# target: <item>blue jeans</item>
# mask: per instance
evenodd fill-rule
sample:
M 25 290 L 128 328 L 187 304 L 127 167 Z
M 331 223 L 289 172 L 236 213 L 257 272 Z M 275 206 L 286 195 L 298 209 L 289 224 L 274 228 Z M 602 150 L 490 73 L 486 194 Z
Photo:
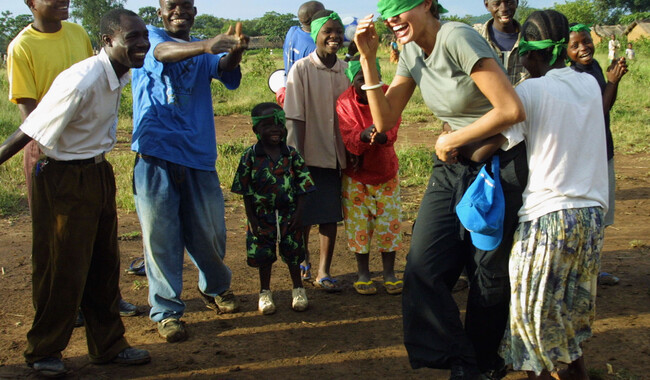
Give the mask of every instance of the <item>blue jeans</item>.
M 181 301 L 184 249 L 199 270 L 199 289 L 207 295 L 214 296 L 229 289 L 232 275 L 230 270 L 223 261 L 225 255 L 226 237 L 224 199 L 216 171 L 203 171 L 172 163 L 155 157 L 137 155 L 135 162 L 133 180 L 133 189 L 136 208 L 141 226 L 145 260 L 145 265 L 149 288 L 150 318 L 155 322 L 171 317 L 180 318 L 186 305 Z

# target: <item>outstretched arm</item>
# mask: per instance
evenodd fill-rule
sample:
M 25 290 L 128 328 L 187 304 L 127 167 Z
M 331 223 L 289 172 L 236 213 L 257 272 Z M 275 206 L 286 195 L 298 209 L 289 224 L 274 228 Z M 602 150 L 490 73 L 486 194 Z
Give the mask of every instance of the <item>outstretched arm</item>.
M 614 60 L 607 70 L 606 74 L 607 82 L 603 95 L 603 105 L 605 112 L 609 112 L 613 106 L 616 100 L 618 88 L 618 85 L 622 77 L 626 74 L 628 70 L 625 58 L 620 58 L 619 60 Z
M 478 142 L 469 144 L 459 148 L 460 154 L 466 158 L 478 163 L 485 161 L 493 155 L 507 140 L 502 134 L 498 134 Z
M 31 138 L 19 129 L 8 137 L 2 145 L 0 145 L 0 165 L 2 164 L 22 149 L 25 145 L 31 141 Z
M 440 135 L 435 146 L 437 156 L 444 162 L 455 162 L 456 158 L 453 152 L 458 148 L 467 144 L 482 140 L 499 133 L 518 122 L 524 121 L 526 117 L 524 107 L 515 91 L 497 62 L 491 58 L 484 58 L 477 62 L 470 75 L 479 89 L 492 104 L 493 109 L 469 125 L 453 133 Z
M 223 71 L 231 71 L 237 68 L 241 61 L 244 52 L 248 47 L 249 37 L 242 33 L 242 26 L 241 22 L 237 22 L 235 28 L 234 35 L 238 40 L 238 44 L 233 47 L 228 54 L 221 59 L 219 63 L 219 69 Z M 229 28 L 226 34 L 229 35 L 233 34 L 231 26 Z
M 231 51 L 244 43 L 241 40 L 241 36 L 235 34 L 231 27 L 228 32 L 224 34 L 220 34 L 208 40 L 196 41 L 187 43 L 170 41 L 163 42 L 157 45 L 154 50 L 154 56 L 158 61 L 166 63 L 177 62 L 203 54 L 218 54 Z M 241 31 L 241 23 L 238 23 L 240 33 Z M 248 40 L 246 36 L 245 43 L 247 47 Z
M 415 89 L 416 83 L 412 78 L 396 75 L 386 93 L 379 87 L 371 90 L 367 90 L 367 95 L 374 123 L 378 132 L 384 132 L 394 127 Z M 379 83 L 379 74 L 376 68 L 376 55 L 379 43 L 379 39 L 372 19 L 374 15 L 370 15 L 359 21 L 355 36 L 355 43 L 360 54 L 360 61 L 364 76 L 366 85 L 371 86 Z

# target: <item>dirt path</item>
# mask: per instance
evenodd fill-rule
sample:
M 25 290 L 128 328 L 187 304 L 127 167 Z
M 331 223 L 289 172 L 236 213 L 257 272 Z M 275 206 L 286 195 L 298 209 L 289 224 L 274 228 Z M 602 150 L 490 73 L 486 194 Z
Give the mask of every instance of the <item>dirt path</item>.
M 228 251 L 227 262 L 234 272 L 233 287 L 242 302 L 242 313 L 220 317 L 204 307 L 196 291 L 197 271 L 187 259 L 183 298 L 187 304 L 185 317 L 190 337 L 188 341 L 177 344 L 165 344 L 158 336 L 155 325 L 148 318 L 146 278 L 122 275 L 121 284 L 124 298 L 139 305 L 144 315 L 124 319 L 128 340 L 132 345 L 150 350 L 153 358 L 150 365 L 137 367 L 97 366 L 88 363 L 84 329 L 76 329 L 64 354 L 65 363 L 71 370 L 69 378 L 90 379 L 137 378 L 148 379 L 185 378 L 258 379 L 272 378 L 419 379 L 445 379 L 449 375 L 445 371 L 410 370 L 402 341 L 400 296 L 390 296 L 381 290 L 377 296 L 359 296 L 350 288 L 355 276 L 355 259 L 338 238 L 332 272 L 348 287 L 340 294 L 327 294 L 307 285 L 310 308 L 306 313 L 295 313 L 290 308 L 290 284 L 286 267 L 279 264 L 274 267 L 272 286 L 278 310 L 273 316 L 260 316 L 256 310 L 258 286 L 257 271 L 245 265 L 245 217 L 241 199 L 226 192 L 227 203 Z M 585 346 L 587 362 L 594 378 L 621 379 L 650 377 L 650 155 L 623 156 L 618 154 L 616 164 L 618 178 L 616 224 L 607 230 L 601 268 L 622 278 L 619 286 L 599 288 L 597 320 L 594 326 L 594 336 Z M 24 365 L 25 336 L 32 321 L 30 248 L 31 226 L 27 214 L 0 221 L 0 378 L 35 378 L 34 374 Z M 141 241 L 128 238 L 139 231 L 137 215 L 120 214 L 122 268 L 141 255 Z M 217 118 L 218 139 L 221 143 L 251 136 L 248 118 L 241 116 Z M 421 125 L 406 125 L 400 131 L 400 145 L 431 145 L 435 140 L 435 133 Z M 409 188 L 404 191 L 405 202 L 419 202 L 422 190 Z M 381 279 L 381 264 L 377 254 L 370 256 L 374 279 Z M 396 267 L 403 270 L 409 237 L 406 236 L 405 249 L 398 253 Z M 523 373 L 510 373 L 508 379 L 524 378 Z M 455 295 L 461 307 L 466 292 Z M 410 230 L 410 221 L 404 221 L 404 231 Z M 316 246 L 313 235 L 310 246 Z M 608 375 L 608 363 L 613 374 Z

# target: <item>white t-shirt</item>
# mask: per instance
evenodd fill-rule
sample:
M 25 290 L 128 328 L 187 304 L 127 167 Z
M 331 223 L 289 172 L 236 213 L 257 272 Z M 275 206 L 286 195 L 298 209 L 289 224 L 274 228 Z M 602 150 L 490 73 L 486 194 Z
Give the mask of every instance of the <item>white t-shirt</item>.
M 46 156 L 63 161 L 91 158 L 111 150 L 116 142 L 117 116 L 122 88 L 130 81 L 130 75 L 127 71 L 121 78 L 117 77 L 106 53 L 103 49 L 98 55 L 84 60 L 63 71 L 55 80 L 36 108 L 26 119 L 19 129 L 36 141 Z
M 597 81 L 589 74 L 576 72 L 568 67 L 549 71 L 544 77 L 526 80 L 515 89 L 521 99 L 527 115 L 526 120 L 513 126 L 502 133 L 508 140 L 504 148 L 510 148 L 522 141 L 526 141 L 529 170 L 528 183 L 523 193 L 523 204 L 518 213 L 520 222 L 531 221 L 551 212 L 563 209 L 591 207 L 601 207 L 606 211 L 608 207 L 608 192 L 607 159 L 604 118 L 601 92 Z

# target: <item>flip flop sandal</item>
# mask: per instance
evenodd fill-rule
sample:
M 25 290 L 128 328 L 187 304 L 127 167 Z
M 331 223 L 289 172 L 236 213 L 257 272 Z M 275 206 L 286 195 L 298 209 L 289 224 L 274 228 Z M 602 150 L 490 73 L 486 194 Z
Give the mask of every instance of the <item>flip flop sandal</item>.
M 403 287 L 403 282 L 402 280 L 398 280 L 393 282 L 387 281 L 384 282 L 384 287 L 387 293 L 393 295 L 398 295 L 402 293 Z
M 377 294 L 377 289 L 373 281 L 372 280 L 364 282 L 365 281 L 358 281 L 353 283 L 353 286 L 357 293 L 363 295 L 373 295 Z
M 134 260 L 130 264 L 129 268 L 125 270 L 128 274 L 136 275 L 141 276 L 145 276 L 146 274 L 144 258 L 138 258 Z
M 299 266 L 301 271 L 301 278 L 303 281 L 307 281 L 311 279 L 311 275 L 310 268 L 311 270 L 311 265 L 310 263 L 305 266 L 301 265 Z
M 331 293 L 340 292 L 341 288 L 337 285 L 336 284 L 337 280 L 333 278 L 329 277 L 324 277 L 314 283 L 315 286 L 324 289 L 326 292 Z

